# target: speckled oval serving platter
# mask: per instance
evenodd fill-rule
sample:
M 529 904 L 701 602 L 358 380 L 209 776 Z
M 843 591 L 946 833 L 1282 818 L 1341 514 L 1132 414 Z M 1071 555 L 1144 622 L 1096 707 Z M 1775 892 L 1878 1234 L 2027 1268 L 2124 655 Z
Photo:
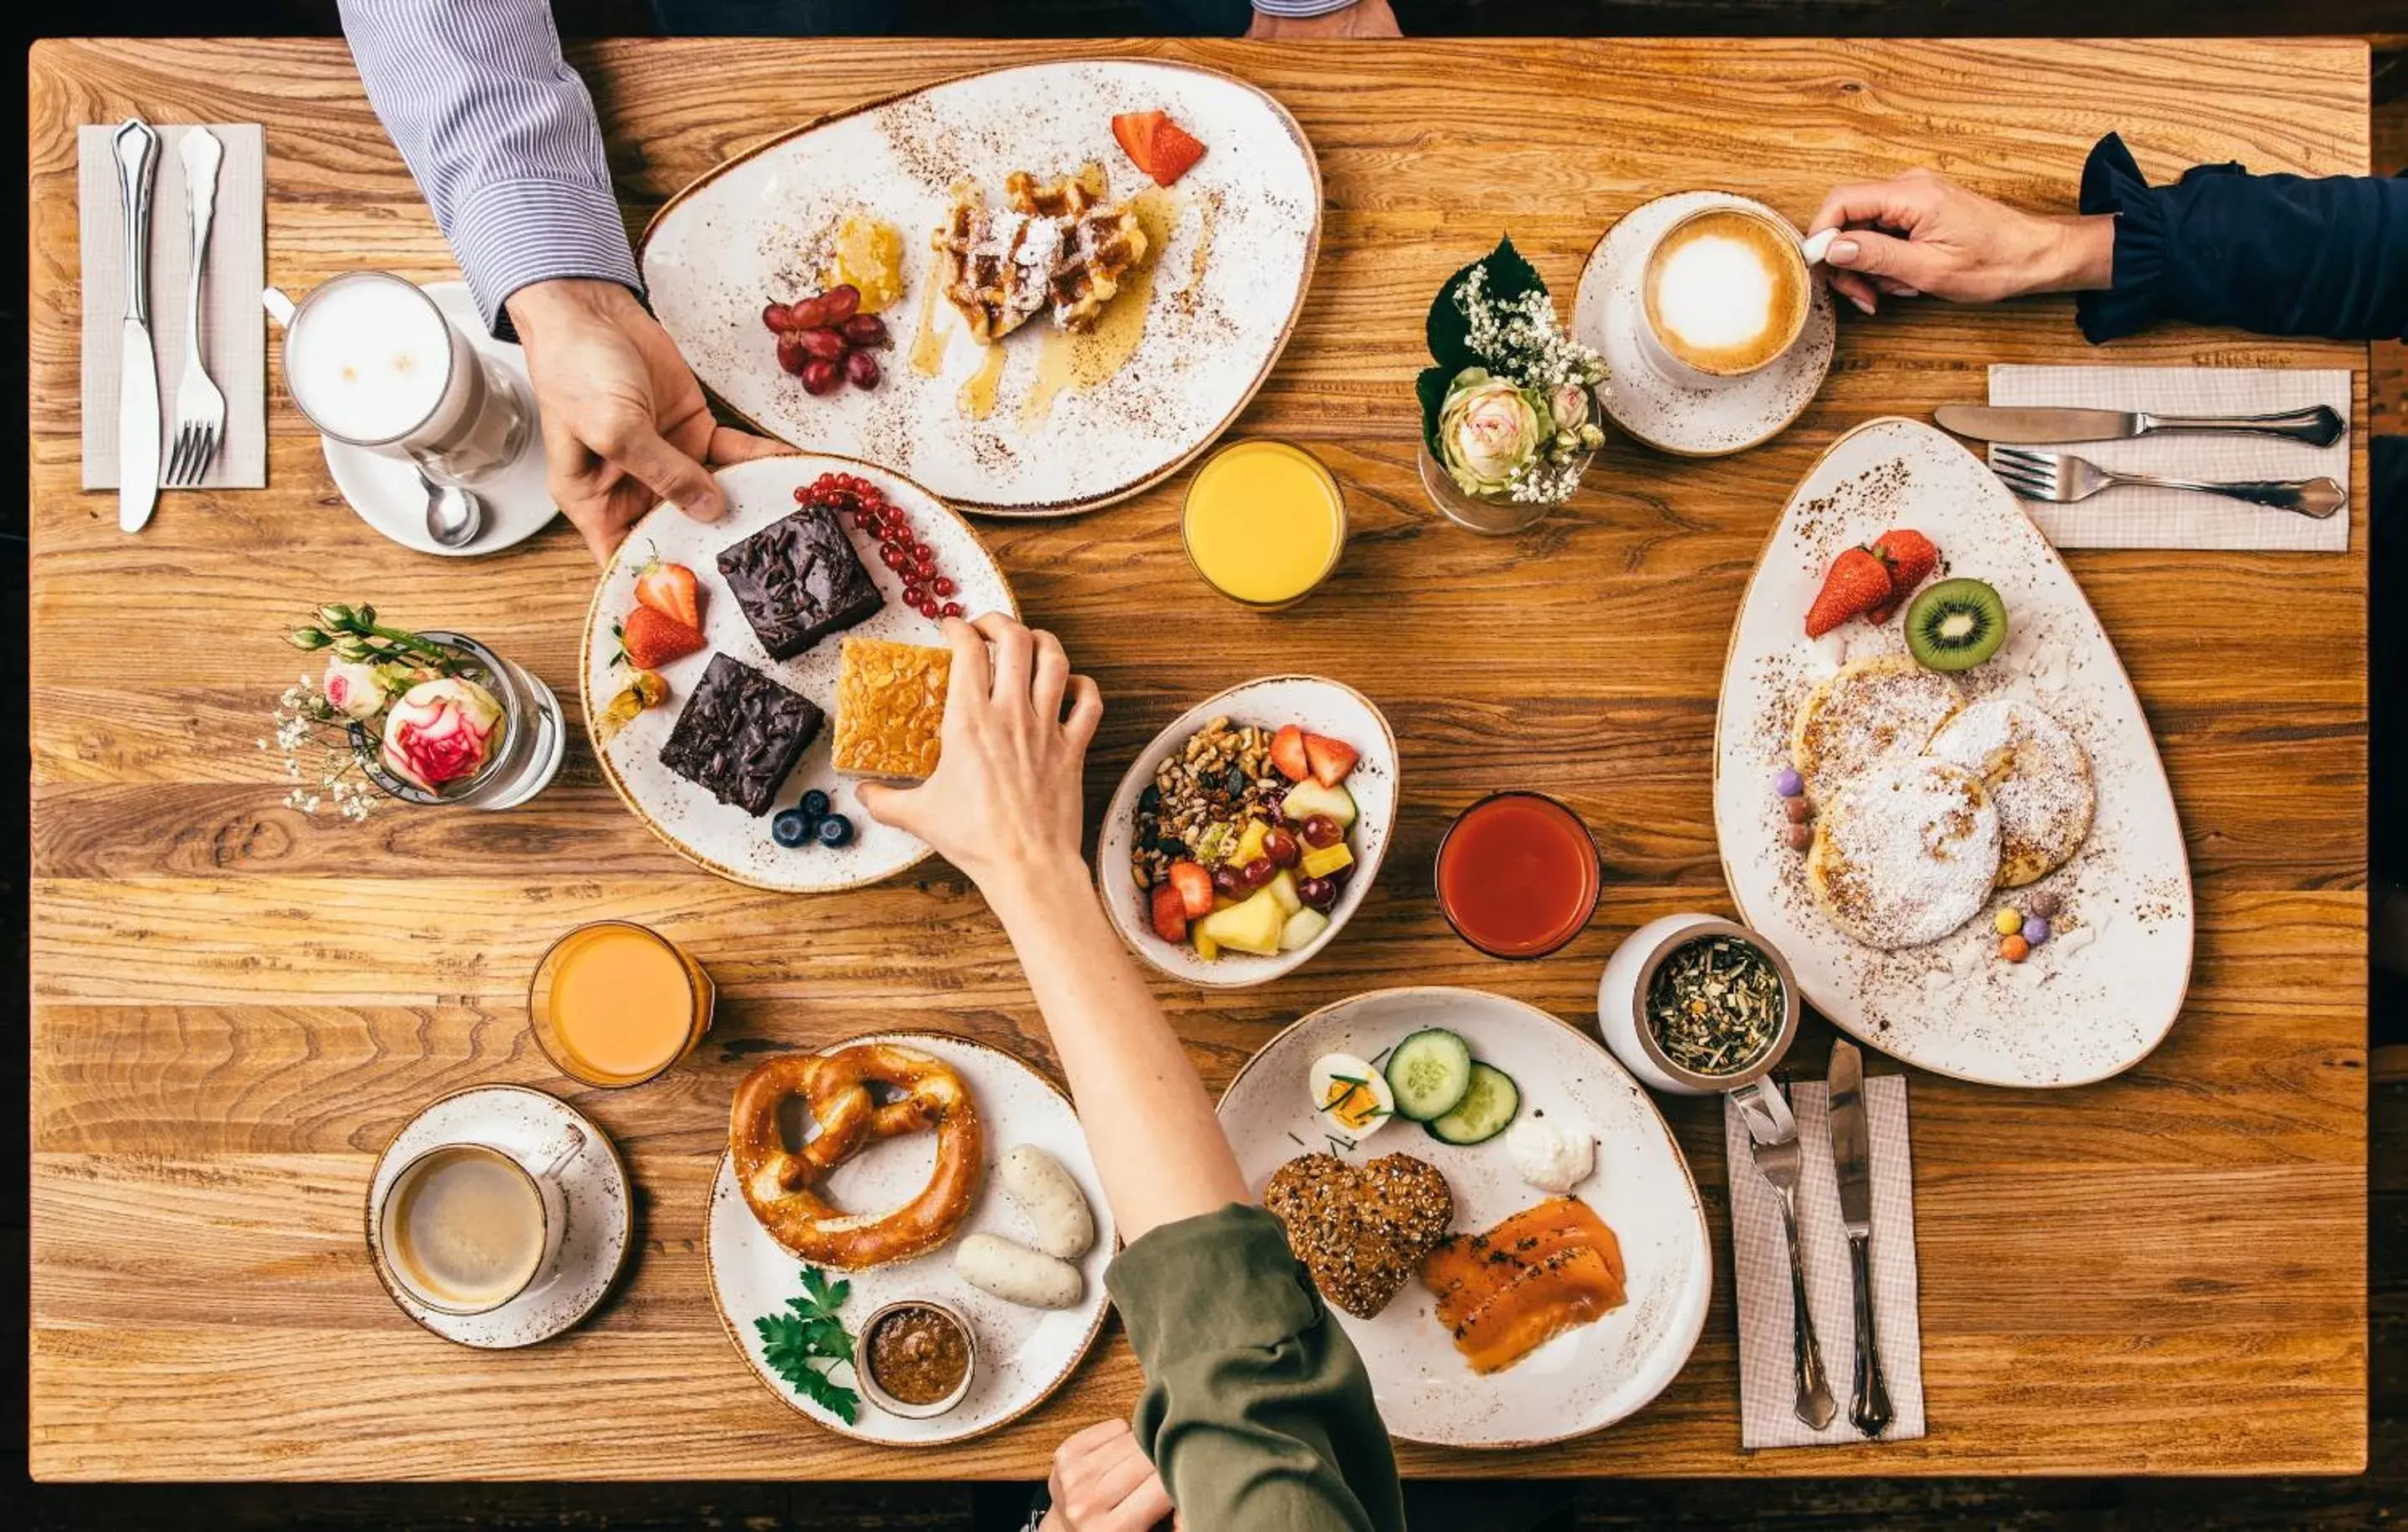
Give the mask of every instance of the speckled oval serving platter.
M 1628 1301 L 1594 1322 L 1560 1336 L 1503 1372 L 1475 1375 L 1434 1315 L 1435 1296 L 1413 1278 L 1375 1319 L 1365 1320 L 1330 1308 L 1364 1359 L 1386 1426 L 1400 1439 L 1439 1445 L 1487 1449 L 1525 1448 L 1599 1430 L 1641 1410 L 1681 1371 L 1701 1333 L 1712 1292 L 1713 1261 L 1700 1199 L 1684 1155 L 1648 1093 L 1592 1038 L 1526 1002 L 1469 988 L 1415 987 L 1361 994 L 1310 1013 L 1270 1040 L 1244 1066 L 1221 1097 L 1218 1113 L 1255 1196 L 1281 1164 L 1308 1153 L 1332 1153 L 1356 1165 L 1397 1152 L 1424 1160 L 1445 1177 L 1454 1201 L 1455 1232 L 1480 1232 L 1550 1196 L 1520 1181 L 1501 1137 L 1475 1146 L 1446 1145 L 1412 1122 L 1396 1121 L 1350 1148 L 1324 1138 L 1309 1099 L 1309 1069 L 1319 1055 L 1339 1051 L 1377 1062 L 1412 1031 L 1438 1025 L 1459 1033 L 1476 1056 L 1512 1076 L 1522 1094 L 1522 1112 L 1583 1123 L 1597 1135 L 1595 1168 L 1573 1191 L 1613 1230 L 1625 1261 Z
M 1870 422 L 1838 440 L 1793 494 L 1752 578 L 1730 644 L 1716 722 L 1715 825 L 1727 879 L 1744 923 L 1766 935 L 1788 957 L 1809 1003 L 1859 1039 L 1925 1069 L 1974 1081 L 2016 1086 L 2071 1086 L 2114 1076 L 2143 1059 L 2171 1030 L 2186 993 L 2193 949 L 2193 898 L 2182 825 L 2145 715 L 2114 647 L 2066 566 L 1983 463 L 1952 438 L 1923 422 L 1893 418 Z M 2067 727 L 2089 755 L 2097 792 L 2093 828 L 2072 860 L 2030 888 L 1994 892 L 1979 915 L 1928 945 L 1883 952 L 1842 934 L 1815 904 L 1771 780 L 1788 759 L 1791 720 L 1807 692 L 1848 660 L 1904 650 L 1901 623 L 1848 623 L 1819 639 L 1805 638 L 1802 621 L 1836 553 L 1896 527 L 1919 529 L 1940 547 L 1942 577 L 1974 577 L 1996 588 L 2008 612 L 2009 639 L 1991 660 L 1956 678 L 1969 701 L 2004 694 L 2034 703 Z M 2042 889 L 2063 902 L 2052 937 L 2019 965 L 1999 957 L 1995 914 Z
M 766 1233 L 740 1193 L 730 1158 L 723 1152 L 705 1218 L 705 1253 L 712 1301 L 743 1361 L 783 1403 L 820 1425 L 859 1439 L 910 1447 L 961 1441 L 1001 1427 L 1035 1408 L 1064 1383 L 1100 1335 L 1107 1303 L 1103 1274 L 1116 1249 L 1115 1225 L 1076 1114 L 1063 1092 L 1031 1065 L 990 1046 L 946 1034 L 904 1032 L 843 1039 L 823 1052 L 869 1039 L 898 1043 L 938 1055 L 957 1069 L 976 1100 L 983 1126 L 988 1173 L 971 1212 L 947 1246 L 917 1259 L 854 1272 L 827 1271 L 852 1284 L 839 1316 L 852 1329 L 886 1303 L 923 1297 L 953 1309 L 974 1331 L 977 1371 L 966 1398 L 941 1416 L 913 1420 L 887 1413 L 864 1397 L 851 1425 L 796 1392 L 767 1365 L 754 1318 L 781 1312 L 800 1292 L 801 1263 Z M 995 1164 L 1010 1147 L 1035 1144 L 1059 1159 L 1086 1197 L 1096 1229 L 1095 1245 L 1077 1262 L 1085 1286 L 1078 1306 L 1054 1311 L 1015 1306 L 971 1286 L 953 1272 L 953 1246 L 968 1234 L 984 1232 L 1027 1244 L 1031 1232 L 993 1179 Z M 838 1208 L 870 1210 L 898 1206 L 925 1185 L 934 1160 L 933 1136 L 919 1134 L 874 1143 L 828 1176 L 823 1190 Z M 849 1367 L 838 1367 L 837 1381 L 859 1390 Z
M 734 881 L 781 892 L 828 892 L 861 886 L 906 870 L 931 853 L 919 838 L 874 822 L 860 807 L 853 779 L 837 774 L 831 761 L 838 655 L 847 634 L 937 647 L 943 642 L 939 623 L 903 606 L 900 579 L 881 562 L 875 541 L 840 518 L 861 561 L 887 600 L 879 613 L 785 661 L 769 659 L 716 567 L 718 551 L 797 509 L 793 492 L 829 472 L 868 479 L 910 515 L 916 537 L 934 548 L 968 617 L 993 610 L 1017 616 L 1017 605 L 1004 575 L 974 530 L 940 501 L 906 478 L 862 462 L 816 453 L 762 459 L 717 471 L 728 509 L 716 523 L 698 523 L 670 505 L 654 508 L 627 537 L 604 568 L 586 619 L 580 657 L 580 697 L 589 729 L 624 682 L 612 627 L 633 608 L 637 571 L 652 555 L 691 567 L 701 585 L 706 649 L 661 668 L 671 693 L 666 701 L 639 714 L 595 751 L 606 779 L 645 826 L 695 864 Z M 770 813 L 755 818 L 661 764 L 660 750 L 713 654 L 724 651 L 815 702 L 828 717 L 776 796 L 773 811 L 794 806 L 812 787 L 830 793 L 833 809 L 851 819 L 856 837 L 845 847 L 781 847 L 770 838 Z
M 811 123 L 713 170 L 665 206 L 645 234 L 640 257 L 652 308 L 709 390 L 760 428 L 790 441 L 879 462 L 910 476 L 966 510 L 1000 515 L 1063 515 L 1111 503 L 1168 476 L 1211 444 L 1252 398 L 1284 345 L 1303 300 L 1319 239 L 1321 187 L 1313 151 L 1292 117 L 1267 93 L 1226 75 L 1181 64 L 1111 60 L 1029 64 L 960 78 Z M 1110 376 L 1040 387 L 1051 322 L 1042 314 L 1002 340 L 1002 371 L 975 385 L 985 354 L 935 289 L 930 235 L 947 219 L 957 182 L 973 181 L 1000 208 L 1009 174 L 1071 175 L 1091 162 L 1105 168 L 1112 200 L 1140 197 L 1139 215 L 1165 237 L 1114 305 L 1141 304 L 1143 328 Z M 859 208 L 901 232 L 906 293 L 883 313 L 895 336 L 880 387 L 813 397 L 779 367 L 761 310 L 819 290 L 818 258 L 837 220 Z M 1155 189 L 1113 140 L 1114 113 L 1164 109 L 1208 147 L 1203 159 L 1169 190 Z M 1089 343 L 1056 342 L 1054 370 L 1105 371 L 1118 329 L 1108 308 Z

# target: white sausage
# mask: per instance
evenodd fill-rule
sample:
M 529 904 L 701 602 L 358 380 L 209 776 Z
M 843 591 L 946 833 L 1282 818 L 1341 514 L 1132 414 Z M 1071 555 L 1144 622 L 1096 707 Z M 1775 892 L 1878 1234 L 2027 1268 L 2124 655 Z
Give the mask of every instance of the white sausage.
M 1080 1270 L 1066 1262 L 999 1237 L 982 1233 L 966 1236 L 957 1246 L 953 1265 L 957 1275 L 971 1285 L 1009 1303 L 1041 1309 L 1067 1309 L 1076 1306 L 1082 1296 L 1083 1283 Z
M 1095 1241 L 1095 1226 L 1089 1205 L 1074 1179 L 1056 1158 L 1035 1145 L 1024 1144 L 1011 1148 L 1001 1159 L 997 1177 L 1004 1192 L 1026 1218 L 1036 1236 L 1031 1242 L 1040 1252 L 1071 1262 L 1087 1253 Z

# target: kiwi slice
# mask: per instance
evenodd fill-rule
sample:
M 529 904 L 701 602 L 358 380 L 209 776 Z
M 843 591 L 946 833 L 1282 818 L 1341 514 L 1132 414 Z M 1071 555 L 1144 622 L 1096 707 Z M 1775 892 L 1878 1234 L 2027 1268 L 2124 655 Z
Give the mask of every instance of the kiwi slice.
M 2009 633 L 2005 608 L 1997 592 L 1985 582 L 1967 578 L 1956 578 L 1935 583 L 1915 595 L 1905 615 L 1904 635 L 1913 656 L 1927 668 L 1942 672 L 1960 672 L 1981 665 L 1999 650 Z

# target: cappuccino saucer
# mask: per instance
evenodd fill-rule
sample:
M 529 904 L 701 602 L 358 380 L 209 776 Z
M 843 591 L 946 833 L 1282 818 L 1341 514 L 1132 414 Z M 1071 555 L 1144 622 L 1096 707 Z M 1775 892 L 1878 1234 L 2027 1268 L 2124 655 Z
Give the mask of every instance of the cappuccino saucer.
M 331 476 L 346 502 L 372 529 L 414 551 L 446 557 L 475 556 L 495 552 L 529 538 L 551 523 L 558 509 L 549 491 L 540 432 L 530 419 L 526 441 L 515 463 L 475 488 L 485 507 L 485 525 L 468 544 L 451 548 L 437 542 L 426 531 L 426 496 L 413 464 L 322 436 L 322 447 Z M 532 392 L 523 348 L 491 336 L 465 282 L 446 281 L 421 285 L 479 353 L 495 361 Z
M 1638 288 L 1646 254 L 1657 236 L 1684 216 L 1713 206 L 1735 206 L 1761 211 L 1788 226 L 1779 213 L 1751 199 L 1721 192 L 1686 192 L 1659 197 L 1630 211 L 1600 238 L 1583 268 L 1570 327 L 1574 338 L 1603 354 L 1611 374 L 1595 391 L 1605 411 L 1629 437 L 1659 451 L 1682 456 L 1709 457 L 1731 454 L 1759 445 L 1789 426 L 1814 398 L 1830 366 L 1835 346 L 1837 317 L 1827 283 L 1812 279 L 1813 299 L 1800 337 L 1786 354 L 1756 373 L 1709 387 L 1693 387 L 1666 378 L 1645 356 L 1637 335 L 1641 300 Z
M 380 1154 L 370 1178 L 365 1213 L 366 1241 L 376 1275 L 396 1306 L 417 1324 L 447 1340 L 480 1349 L 513 1349 L 550 1339 L 580 1323 L 601 1303 L 624 1266 L 633 1244 L 633 1195 L 626 1166 L 609 1137 L 582 1111 L 543 1092 L 510 1083 L 463 1089 L 430 1104 L 404 1125 Z M 414 1298 L 389 1267 L 377 1210 L 398 1172 L 425 1152 L 453 1144 L 478 1142 L 507 1153 L 533 1174 L 540 1174 L 571 1128 L 584 1136 L 585 1147 L 558 1174 L 568 1212 L 556 1275 L 497 1309 L 475 1316 L 440 1313 Z

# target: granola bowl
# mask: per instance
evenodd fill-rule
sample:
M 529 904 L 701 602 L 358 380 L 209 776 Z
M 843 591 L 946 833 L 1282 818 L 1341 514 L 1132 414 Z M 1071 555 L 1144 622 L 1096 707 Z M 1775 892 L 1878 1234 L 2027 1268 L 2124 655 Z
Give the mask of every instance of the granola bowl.
M 1167 975 L 1207 988 L 1243 988 L 1275 980 L 1309 960 L 1331 941 L 1367 897 L 1392 838 L 1401 786 L 1396 739 L 1380 709 L 1351 686 L 1313 676 L 1275 676 L 1247 681 L 1199 702 L 1165 728 L 1140 752 L 1114 794 L 1098 833 L 1096 881 L 1114 927 L 1139 957 Z M 1257 860 L 1275 864 L 1269 878 L 1248 884 L 1225 878 L 1211 895 L 1212 913 L 1183 918 L 1190 934 L 1175 940 L 1157 927 L 1155 889 L 1176 863 L 1237 876 Z M 1197 937 L 1226 913 L 1224 928 L 1255 923 L 1236 912 L 1258 896 L 1281 902 L 1283 930 L 1268 934 L 1261 951 Z M 1271 829 L 1289 838 L 1268 855 L 1240 844 Z M 1309 766 L 1291 758 L 1298 737 L 1317 741 Z M 1285 748 L 1276 743 L 1289 724 L 1297 731 Z

